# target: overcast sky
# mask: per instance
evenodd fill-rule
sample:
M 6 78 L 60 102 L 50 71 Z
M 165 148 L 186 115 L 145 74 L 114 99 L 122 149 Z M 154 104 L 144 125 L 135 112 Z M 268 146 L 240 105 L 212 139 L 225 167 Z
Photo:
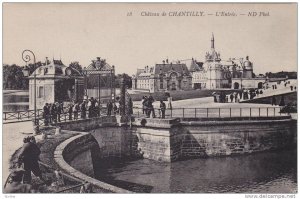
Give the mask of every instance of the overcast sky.
M 30 49 L 35 52 L 37 60 L 44 61 L 46 56 L 57 59 L 61 58 L 66 66 L 72 61 L 79 61 L 82 66 L 87 66 L 98 56 L 106 59 L 109 64 L 116 66 L 117 73 L 123 73 L 134 74 L 137 68 L 141 68 L 147 65 L 152 66 L 156 63 L 161 63 L 163 59 L 176 60 L 188 59 L 193 57 L 200 61 L 204 61 L 205 53 L 210 50 L 210 42 L 212 31 L 215 36 L 215 49 L 221 53 L 221 59 L 226 60 L 231 57 L 244 57 L 249 56 L 254 65 L 254 72 L 258 74 L 270 71 L 276 72 L 284 70 L 291 71 L 297 71 L 297 4 L 291 4 L 173 4 L 111 4 L 89 3 L 84 4 L 22 3 L 5 3 L 3 7 L 3 63 L 24 65 L 21 56 L 23 49 Z M 177 17 L 168 15 L 175 11 L 185 11 L 204 12 L 204 16 L 185 16 Z M 270 16 L 260 17 L 249 17 L 248 13 L 252 11 L 259 12 L 269 12 Z M 216 12 L 233 12 L 238 16 L 216 16 Z M 141 16 L 142 12 L 159 13 L 160 16 Z M 167 16 L 161 16 L 162 12 L 166 12 Z M 128 12 L 132 12 L 132 16 L 127 16 Z

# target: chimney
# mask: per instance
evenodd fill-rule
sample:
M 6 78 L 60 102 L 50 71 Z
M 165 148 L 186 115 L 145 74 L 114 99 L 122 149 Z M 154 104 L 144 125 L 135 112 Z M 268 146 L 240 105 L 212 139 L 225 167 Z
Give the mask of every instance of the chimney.
M 48 57 L 46 57 L 45 60 L 45 65 L 48 65 L 49 61 L 48 62 Z
M 101 57 L 97 57 L 97 61 L 100 61 L 101 59 Z
M 163 65 L 165 65 L 165 60 L 161 61 L 163 62 Z
M 166 59 L 166 63 L 168 64 L 168 59 Z

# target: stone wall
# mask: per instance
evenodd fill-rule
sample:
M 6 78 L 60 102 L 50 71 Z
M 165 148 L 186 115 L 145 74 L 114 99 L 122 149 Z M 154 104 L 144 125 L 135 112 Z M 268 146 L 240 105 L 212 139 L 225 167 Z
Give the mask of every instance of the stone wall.
M 157 123 L 151 119 L 146 121 L 144 125 L 138 126 L 133 134 L 137 134 L 137 150 L 143 153 L 143 157 L 155 160 L 171 162 L 177 160 L 182 159 L 210 157 L 232 155 L 244 154 L 269 150 L 274 150 L 288 147 L 294 144 L 296 134 L 295 125 L 291 118 L 283 117 L 281 118 L 266 118 L 263 120 L 258 120 L 254 118 L 246 120 L 226 121 L 223 119 L 219 121 L 190 121 L 162 120 Z
M 130 126 L 126 125 L 120 126 L 116 126 L 112 123 L 107 122 L 106 125 L 99 125 L 98 121 L 89 120 L 85 122 L 97 128 L 89 131 L 92 136 L 98 145 L 99 149 L 95 156 L 96 158 L 121 157 L 131 157 L 138 158 L 142 157 L 154 160 L 169 162 L 187 158 L 197 158 L 232 155 L 244 154 L 268 150 L 280 149 L 286 147 L 295 143 L 296 130 L 290 117 L 282 116 L 283 117 L 247 118 L 216 118 L 213 120 L 209 119 L 186 119 L 182 120 L 176 119 L 138 119 Z M 65 125 L 64 128 L 77 128 L 87 125 L 72 123 L 72 125 Z M 109 121 L 113 117 L 106 117 L 106 118 L 99 121 Z M 74 143 L 76 145 L 82 145 L 82 143 Z
M 93 178 L 94 174 L 90 172 L 94 172 L 93 168 L 95 164 L 94 161 L 98 154 L 100 154 L 98 144 L 94 137 L 89 133 L 80 132 L 80 134 L 72 137 L 64 141 L 64 142 L 57 146 L 54 152 L 54 159 L 60 168 L 62 170 L 68 174 L 77 178 L 85 182 L 90 183 L 98 188 L 109 192 L 118 193 L 132 193 L 132 192 L 97 180 Z
M 208 157 L 244 154 L 269 150 L 273 150 L 288 147 L 293 144 L 295 133 L 292 129 L 292 120 L 282 120 L 280 121 L 268 120 L 261 122 L 254 122 L 249 121 L 229 123 L 226 125 L 216 122 L 213 126 L 201 124 L 194 125 L 190 124 L 185 124 L 181 127 L 172 129 L 170 138 L 171 152 L 171 159 L 174 160 L 183 158 Z
M 94 164 L 93 160 L 96 160 L 93 158 L 96 158 L 99 153 L 99 149 L 98 145 L 96 141 L 90 134 L 86 133 L 85 134 L 77 136 L 75 136 L 69 139 L 69 143 L 65 144 L 66 145 L 62 144 L 56 149 L 61 152 L 64 160 L 73 167 L 78 170 L 90 176 L 94 176 Z

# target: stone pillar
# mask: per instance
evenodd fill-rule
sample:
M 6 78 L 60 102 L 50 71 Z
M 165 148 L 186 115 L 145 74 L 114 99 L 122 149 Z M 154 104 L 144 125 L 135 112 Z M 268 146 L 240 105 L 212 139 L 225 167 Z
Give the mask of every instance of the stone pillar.
M 131 118 L 126 115 L 126 87 L 125 78 L 125 74 L 122 74 L 122 76 L 120 82 L 120 108 L 119 106 L 120 110 L 120 118 L 117 119 L 120 125 L 124 124 L 128 122 L 129 122 L 130 119 Z
M 121 116 L 125 116 L 125 94 L 126 90 L 125 85 L 126 87 L 125 82 L 125 74 L 122 74 L 122 76 L 120 82 L 120 114 Z

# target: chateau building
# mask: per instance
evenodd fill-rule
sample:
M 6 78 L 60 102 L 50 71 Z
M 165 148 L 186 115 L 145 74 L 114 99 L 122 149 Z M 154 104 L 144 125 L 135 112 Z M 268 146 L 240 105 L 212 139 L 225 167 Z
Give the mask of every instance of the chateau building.
M 132 88 L 139 90 L 146 90 L 152 92 L 162 91 L 175 90 L 192 90 L 192 76 L 186 65 L 182 63 L 169 63 L 167 59 L 161 64 L 157 64 L 153 67 L 149 67 L 147 66 L 143 69 L 138 69 L 136 74 L 132 78 Z
M 199 62 L 193 59 L 178 61 L 175 63 L 168 63 L 168 59 L 161 64 L 157 64 L 153 67 L 146 66 L 144 69 L 138 69 L 136 74 L 132 77 L 132 88 L 139 90 L 148 90 L 151 92 L 171 90 L 209 89 L 232 89 L 255 88 L 262 88 L 266 81 L 266 77 L 255 77 L 253 70 L 253 64 L 246 55 L 245 62 L 243 58 L 238 59 L 232 58 L 228 60 L 221 60 L 220 52 L 216 52 L 214 35 L 212 34 L 210 51 L 206 53 L 204 62 Z
M 230 88 L 234 89 L 251 88 L 261 88 L 266 80 L 264 77 L 254 77 L 253 70 L 253 63 L 249 61 L 249 57 L 247 55 L 245 62 L 243 58 L 239 59 L 230 59 L 225 61 L 221 59 L 220 53 L 215 50 L 215 42 L 214 35 L 212 35 L 211 42 L 211 48 L 210 52 L 207 52 L 205 56 L 205 61 L 202 67 L 198 70 L 192 73 L 192 83 L 194 89 L 219 89 Z

